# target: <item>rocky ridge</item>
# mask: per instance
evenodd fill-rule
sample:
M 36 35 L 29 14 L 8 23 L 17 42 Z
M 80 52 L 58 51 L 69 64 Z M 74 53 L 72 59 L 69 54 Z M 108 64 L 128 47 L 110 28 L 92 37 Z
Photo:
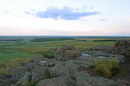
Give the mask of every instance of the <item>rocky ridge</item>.
M 91 76 L 86 69 L 90 67 L 94 62 L 95 60 L 100 59 L 105 59 L 114 58 L 119 59 L 121 63 L 124 63 L 126 58 L 124 54 L 125 53 L 120 53 L 122 47 L 125 48 L 127 48 L 121 45 L 123 44 L 119 45 L 117 43 L 120 43 L 120 41 L 118 41 L 115 45 L 113 48 L 106 46 L 101 46 L 95 47 L 86 52 L 92 55 L 90 56 L 81 56 L 74 46 L 70 46 L 64 47 L 57 50 L 56 58 L 52 59 L 47 59 L 41 56 L 42 57 L 37 57 L 31 58 L 33 59 L 28 62 L 23 64 L 9 71 L 9 76 L 4 75 L 0 75 L 0 86 L 129 86 L 129 82 L 128 84 L 118 81 L 106 78 L 99 76 Z M 102 56 L 101 55 L 105 57 L 107 58 L 98 58 L 98 56 Z M 125 42 L 127 41 L 122 41 L 126 43 L 126 45 L 126 46 L 130 45 Z M 116 49 L 117 47 L 117 45 L 118 45 L 118 49 Z M 120 49 L 120 51 L 117 51 L 119 49 Z M 126 50 L 128 49 L 123 49 Z

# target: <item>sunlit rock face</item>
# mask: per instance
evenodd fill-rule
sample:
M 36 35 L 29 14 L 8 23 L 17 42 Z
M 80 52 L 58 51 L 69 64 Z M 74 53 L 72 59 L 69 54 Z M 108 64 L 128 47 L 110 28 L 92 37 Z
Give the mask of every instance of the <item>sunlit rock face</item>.
M 78 57 L 79 53 L 77 52 L 75 47 L 71 46 L 66 46 L 57 50 L 57 56 L 56 54 L 57 60 L 65 61 L 66 60 L 72 60 Z

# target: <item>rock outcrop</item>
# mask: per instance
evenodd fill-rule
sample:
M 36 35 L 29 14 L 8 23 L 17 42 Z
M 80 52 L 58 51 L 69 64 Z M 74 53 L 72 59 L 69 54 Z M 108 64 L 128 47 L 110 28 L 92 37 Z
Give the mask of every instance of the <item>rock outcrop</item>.
M 78 57 L 79 53 L 77 52 L 75 47 L 71 46 L 66 46 L 57 50 L 57 56 L 56 54 L 57 60 L 61 60 L 62 61 L 76 59 L 74 58 Z
M 25 73 L 28 72 L 28 68 L 24 66 L 19 66 L 15 68 L 10 71 L 10 75 L 12 76 L 11 80 L 13 81 L 11 82 L 16 82 L 17 81 L 23 76 L 24 76 Z
M 81 67 L 77 64 L 75 64 L 73 60 L 70 60 L 68 61 L 63 62 L 59 61 L 57 62 L 54 67 L 50 68 L 50 70 L 49 70 L 52 77 L 66 76 L 73 74 L 78 71 L 78 69 Z
M 100 45 L 96 45 L 98 46 L 95 46 L 89 49 L 89 51 L 88 51 L 91 55 L 96 56 L 107 56 L 107 58 L 110 54 L 112 47 L 108 46 Z
M 12 70 L 11 69 L 10 76 L 11 74 L 10 81 L 12 82 L 8 82 L 6 78 L 6 80 L 2 79 L 2 80 L 0 78 L 0 82 L 2 83 L 7 82 L 8 84 L 9 85 L 4 84 L 3 86 L 41 86 L 128 86 L 125 84 L 109 79 L 97 76 L 98 77 L 90 76 L 86 69 L 89 68 L 94 62 L 97 58 L 95 57 L 89 56 L 91 57 L 79 56 L 78 50 L 77 52 L 75 48 L 75 47 L 70 46 L 68 47 L 64 47 L 57 50 L 57 54 L 55 59 L 44 59 L 44 57 L 36 58 L 34 58 L 30 61 L 17 67 Z M 105 51 L 102 49 L 101 49 L 101 50 Z M 5 81 L 1 81 L 3 80 Z
M 32 73 L 32 77 L 31 81 L 32 83 L 36 83 L 43 79 L 46 79 L 51 77 L 49 72 L 48 69 L 49 68 L 43 67 L 37 67 L 33 69 Z
M 4 75 L 0 75 L 0 86 L 10 86 L 11 83 L 10 76 Z
M 65 76 L 63 77 L 59 77 L 50 79 L 46 79 L 39 82 L 36 86 L 76 86 L 75 83 L 75 81 L 70 77 Z
M 27 86 L 28 84 L 29 82 L 30 84 L 30 77 L 31 77 L 29 72 L 27 72 L 17 81 L 16 86 Z
M 110 53 L 110 52 L 112 48 L 113 47 L 101 45 L 97 45 L 97 46 L 90 48 L 89 51 L 104 51 L 102 52 Z
M 126 56 L 130 56 L 130 41 L 128 40 L 120 40 L 118 41 L 117 41 L 111 51 L 112 54 L 122 54 Z

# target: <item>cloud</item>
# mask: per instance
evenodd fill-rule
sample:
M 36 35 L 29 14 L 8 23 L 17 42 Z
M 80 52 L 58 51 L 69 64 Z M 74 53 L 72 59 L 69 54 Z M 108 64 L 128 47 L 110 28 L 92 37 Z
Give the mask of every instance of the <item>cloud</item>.
M 29 14 L 32 15 L 32 13 L 27 11 L 24 11 L 25 14 Z
M 61 8 L 51 7 L 46 9 L 46 11 L 40 11 L 36 13 L 36 17 L 37 16 L 41 18 L 49 18 L 58 19 L 61 18 L 59 19 L 70 20 L 77 20 L 83 17 L 88 16 L 99 14 L 99 12 L 97 11 L 92 12 L 86 11 L 76 10 L 72 8 L 65 6 L 67 7 L 64 7 L 60 9 Z
M 34 15 L 35 15 L 36 11 L 37 10 L 30 10 L 28 11 L 24 11 L 25 14 Z
M 108 19 L 99 19 L 99 21 L 106 21 Z

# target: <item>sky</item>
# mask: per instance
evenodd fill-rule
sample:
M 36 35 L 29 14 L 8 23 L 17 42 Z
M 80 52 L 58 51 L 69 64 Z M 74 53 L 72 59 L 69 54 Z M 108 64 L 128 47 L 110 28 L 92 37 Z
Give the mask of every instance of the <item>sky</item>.
M 0 0 L 0 36 L 130 36 L 130 4 L 129 6 L 130 0 Z

